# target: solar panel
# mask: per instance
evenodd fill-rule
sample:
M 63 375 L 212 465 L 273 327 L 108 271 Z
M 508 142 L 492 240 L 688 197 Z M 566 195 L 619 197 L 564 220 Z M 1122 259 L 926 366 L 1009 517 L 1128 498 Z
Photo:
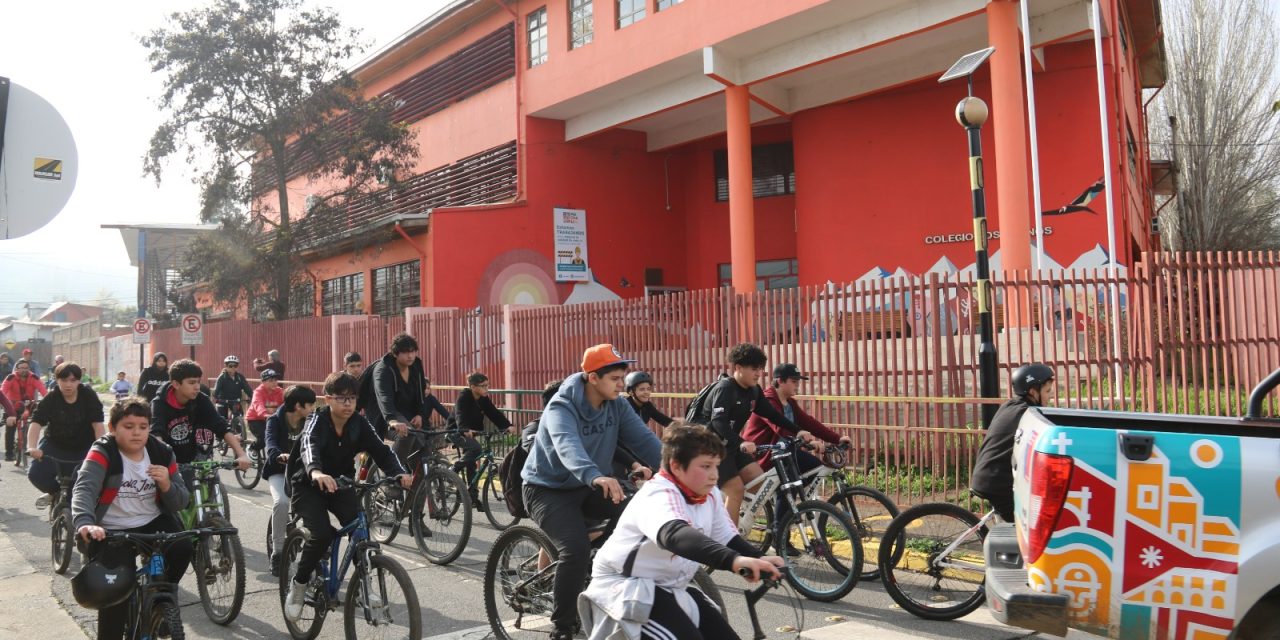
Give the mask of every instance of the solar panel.
M 938 82 L 941 83 L 954 79 L 971 75 L 994 51 L 995 47 L 989 47 L 982 50 L 964 55 L 956 62 L 939 78 Z

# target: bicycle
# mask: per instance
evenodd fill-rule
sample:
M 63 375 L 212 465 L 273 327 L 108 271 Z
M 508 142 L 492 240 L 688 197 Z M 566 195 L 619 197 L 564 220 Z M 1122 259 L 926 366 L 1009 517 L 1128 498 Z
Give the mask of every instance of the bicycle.
M 246 490 L 252 490 L 257 486 L 261 479 L 262 470 L 265 465 L 265 443 L 259 443 L 255 434 L 252 438 L 246 438 L 242 435 L 242 447 L 250 463 L 249 469 L 241 471 L 238 467 L 233 471 L 239 485 Z M 245 433 L 253 435 L 250 430 Z M 225 446 L 225 441 L 219 441 Z
M 985 562 L 983 544 L 991 521 L 997 517 L 994 510 L 981 517 L 958 505 L 947 503 L 927 503 L 906 509 L 887 527 L 880 546 L 878 561 L 885 589 L 899 606 L 918 617 L 930 620 L 953 620 L 969 614 L 981 606 L 985 595 Z
M 522 640 L 528 638 L 545 638 L 551 628 L 550 613 L 554 609 L 553 584 L 556 570 L 559 564 L 558 551 L 548 536 L 539 527 L 528 525 L 514 525 L 503 531 L 495 541 L 487 557 L 484 578 L 485 610 L 495 637 L 501 640 Z M 724 612 L 724 602 L 720 590 L 704 569 L 698 569 L 694 576 L 694 583 Z M 602 533 L 591 545 L 592 558 L 612 530 L 611 523 L 606 521 L 589 528 L 588 533 Z M 619 479 L 628 498 L 636 492 L 630 479 Z M 589 574 L 583 587 L 591 580 Z M 514 621 L 508 618 L 514 613 Z
M 71 510 L 71 490 L 74 484 L 76 471 L 83 460 L 61 459 L 46 455 L 41 458 L 59 466 L 56 478 L 60 488 L 57 499 L 49 505 L 49 520 L 51 524 L 50 536 L 51 546 L 51 559 L 54 572 L 61 575 L 67 571 L 72 558 L 72 552 L 76 545 Z M 75 465 L 69 473 L 61 472 L 63 465 Z
M 380 637 L 405 637 L 416 640 L 421 637 L 421 611 L 415 589 L 405 569 L 392 558 L 383 554 L 379 543 L 371 539 L 365 512 L 361 508 L 356 518 L 336 532 L 327 554 L 323 555 L 307 588 L 302 615 L 296 621 L 284 616 L 290 635 L 297 640 L 312 640 L 320 633 L 325 617 L 339 605 L 337 595 L 349 569 L 354 565 L 354 573 L 345 594 L 344 605 L 344 631 L 348 639 L 375 637 L 373 632 L 382 631 Z M 303 546 L 311 535 L 305 527 L 292 526 L 282 549 L 284 560 L 279 578 L 280 602 L 283 613 L 288 592 Z M 354 489 L 362 498 L 371 491 L 398 482 L 398 478 L 386 478 L 371 482 L 354 482 L 345 477 L 337 479 L 339 487 Z M 367 626 L 357 634 L 358 608 Z M 388 592 L 393 583 L 400 592 L 400 598 L 394 600 Z M 343 537 L 348 539 L 346 550 L 340 560 L 339 551 Z
M 761 584 L 757 587 L 743 591 L 752 627 L 752 634 L 753 640 L 765 640 L 768 636 L 761 627 L 755 605 L 771 590 L 780 586 L 790 570 L 785 566 L 779 569 L 780 577 L 760 575 Z M 796 612 L 795 637 L 799 638 L 804 629 L 803 605 L 796 599 L 792 609 Z M 739 575 L 746 576 L 750 573 L 745 570 L 739 570 Z
M 515 516 L 508 511 L 503 493 L 502 480 L 498 475 L 499 464 L 492 446 L 492 441 L 496 438 L 506 438 L 508 434 L 497 432 L 484 432 L 482 448 L 475 471 L 467 482 L 470 496 L 479 496 L 481 509 L 490 523 L 496 530 L 501 531 L 519 522 L 520 518 Z M 510 436 L 517 441 L 519 436 Z
M 784 437 L 774 444 L 756 446 L 757 455 L 772 452 L 773 467 L 746 485 L 738 522 L 739 533 L 745 538 L 757 537 L 763 552 L 771 545 L 777 547 L 791 569 L 786 575 L 788 583 L 806 597 L 818 601 L 831 602 L 844 597 L 855 587 L 862 574 L 863 560 L 862 538 L 844 511 L 830 503 L 810 498 L 802 488 L 801 474 L 793 453 L 798 448 L 808 448 L 807 444 L 795 437 Z M 776 494 L 790 506 L 788 518 L 781 522 L 777 522 L 772 510 Z M 783 541 L 774 540 L 774 535 L 784 531 Z M 763 536 L 751 535 L 759 529 L 763 529 Z M 758 513 L 762 510 L 764 523 Z
M 167 581 L 165 574 L 165 563 L 164 552 L 172 543 L 191 537 L 197 543 L 209 536 L 237 535 L 238 531 L 232 527 L 212 527 L 192 529 L 175 533 L 156 533 L 150 534 L 115 532 L 106 532 L 103 543 L 127 543 L 133 545 L 141 555 L 147 556 L 147 560 L 137 570 L 137 585 L 128 600 L 128 614 L 125 628 L 129 633 L 128 637 L 140 640 L 165 637 L 175 640 L 183 640 L 185 636 L 181 619 L 180 607 L 177 596 L 178 585 Z
M 405 462 L 412 468 L 413 484 L 407 491 L 397 487 L 387 487 L 365 494 L 363 507 L 369 515 L 371 537 L 380 544 L 390 544 L 397 534 L 405 517 L 409 517 L 409 528 L 419 552 L 434 564 L 443 565 L 451 563 L 459 557 L 469 541 L 472 523 L 472 506 L 465 482 L 450 469 L 450 464 L 431 443 L 431 438 L 446 434 L 443 430 L 432 431 L 410 428 L 405 436 L 419 439 L 418 445 Z M 380 476 L 380 471 L 367 459 L 360 471 L 362 479 L 373 480 Z
M 244 553 L 238 533 L 217 535 L 216 542 L 210 543 L 202 538 L 194 547 L 192 560 L 198 591 L 202 606 L 210 620 L 219 625 L 226 625 L 237 617 L 243 604 L 246 582 Z M 179 514 L 179 519 L 184 528 L 230 528 L 229 505 L 228 498 L 218 475 L 218 470 L 236 468 L 235 461 L 197 460 L 185 465 L 194 470 L 194 480 L 191 501 Z
M 247 432 L 242 401 L 237 400 L 230 402 L 217 402 L 215 406 L 219 415 L 227 423 L 229 431 L 242 439 Z M 218 455 L 225 457 L 229 454 L 229 446 L 225 440 L 219 439 L 215 444 L 215 449 Z
M 27 449 L 27 434 L 33 412 L 37 403 L 37 400 L 23 400 L 16 410 L 20 415 L 19 419 L 16 421 L 15 446 L 17 450 L 15 458 L 16 466 L 24 468 L 28 466 L 29 455 Z

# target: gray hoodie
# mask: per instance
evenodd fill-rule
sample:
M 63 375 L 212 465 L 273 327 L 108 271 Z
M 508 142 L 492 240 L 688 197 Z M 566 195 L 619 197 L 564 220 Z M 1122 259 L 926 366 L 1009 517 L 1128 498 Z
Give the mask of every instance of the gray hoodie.
M 568 378 L 543 412 L 532 450 L 521 472 L 525 483 L 549 488 L 568 489 L 590 486 L 595 478 L 607 474 L 612 467 L 613 456 L 619 442 L 628 447 L 643 463 L 656 470 L 661 462 L 661 443 L 629 405 L 627 399 L 622 397 L 606 402 L 598 409 L 591 406 L 586 395 L 584 374 L 579 373 Z

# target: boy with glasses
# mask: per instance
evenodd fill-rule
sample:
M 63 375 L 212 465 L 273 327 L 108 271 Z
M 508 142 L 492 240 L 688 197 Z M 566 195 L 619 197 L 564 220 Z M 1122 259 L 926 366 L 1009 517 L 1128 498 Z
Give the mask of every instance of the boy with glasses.
M 449 441 L 462 452 L 461 458 L 454 464 L 454 472 L 462 471 L 469 486 L 473 505 L 480 511 L 484 508 L 471 481 L 477 469 L 477 461 L 483 449 L 474 436 L 479 432 L 485 431 L 484 421 L 486 417 L 500 429 L 514 434 L 519 432 L 496 407 L 488 395 L 490 382 L 485 374 L 476 371 L 467 377 L 468 388 L 461 391 L 455 404 L 455 422 L 448 435 Z

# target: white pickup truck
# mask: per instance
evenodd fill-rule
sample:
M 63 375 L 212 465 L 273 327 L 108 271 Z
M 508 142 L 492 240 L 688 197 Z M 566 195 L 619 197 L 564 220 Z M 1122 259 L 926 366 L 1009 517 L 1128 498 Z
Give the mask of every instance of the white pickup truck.
M 1279 370 L 1253 390 L 1245 419 L 1054 409 L 1026 412 L 1015 438 L 1015 523 L 993 527 L 986 540 L 986 597 L 994 616 L 1006 624 L 1062 636 L 1071 628 L 1113 638 L 1155 639 L 1280 638 L 1280 421 L 1258 417 L 1265 397 L 1280 381 Z

